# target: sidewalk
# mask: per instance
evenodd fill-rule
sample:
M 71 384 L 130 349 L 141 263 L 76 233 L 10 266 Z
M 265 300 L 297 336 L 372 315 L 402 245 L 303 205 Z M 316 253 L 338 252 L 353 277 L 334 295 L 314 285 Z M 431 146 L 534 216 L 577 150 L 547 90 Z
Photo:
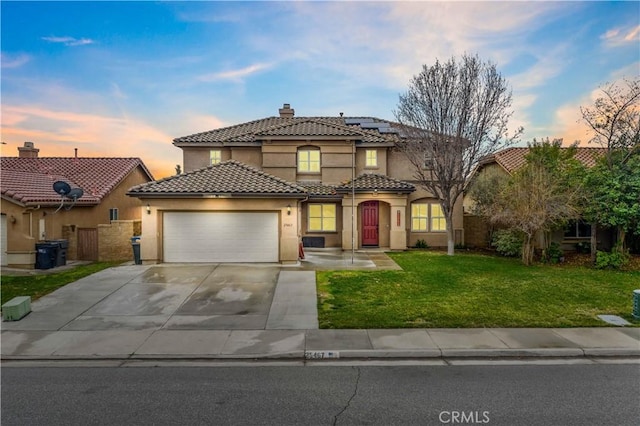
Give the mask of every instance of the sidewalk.
M 33 360 L 148 359 L 293 359 L 370 358 L 405 359 L 424 358 L 429 359 L 468 358 L 577 357 L 640 357 L 640 328 L 569 328 L 565 329 L 440 329 L 358 330 L 170 330 L 165 329 L 76 331 L 2 331 L 2 360 Z

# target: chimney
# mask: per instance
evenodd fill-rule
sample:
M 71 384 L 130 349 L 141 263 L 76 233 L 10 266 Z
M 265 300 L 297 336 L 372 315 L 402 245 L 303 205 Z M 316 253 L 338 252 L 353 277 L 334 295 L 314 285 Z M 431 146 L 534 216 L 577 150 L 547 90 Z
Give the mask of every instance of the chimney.
M 283 108 L 279 109 L 279 114 L 281 118 L 293 118 L 294 116 L 295 110 L 290 107 L 290 104 L 286 103 L 284 105 L 283 103 Z
M 25 141 L 23 147 L 18 147 L 19 155 L 20 158 L 37 158 L 38 156 L 39 149 L 35 148 L 34 144 L 33 142 Z

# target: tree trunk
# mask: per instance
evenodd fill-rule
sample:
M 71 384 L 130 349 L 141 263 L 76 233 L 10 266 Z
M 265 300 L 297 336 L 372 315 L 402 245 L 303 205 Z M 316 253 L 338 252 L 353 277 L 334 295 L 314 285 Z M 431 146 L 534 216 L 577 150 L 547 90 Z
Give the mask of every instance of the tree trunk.
M 624 253 L 625 249 L 625 245 L 626 233 L 625 229 L 619 226 L 617 230 L 617 242 L 615 246 L 614 247 L 618 252 L 623 253 Z
M 597 225 L 594 221 L 591 225 L 590 246 L 591 258 L 591 262 L 595 264 L 596 260 L 597 252 Z
M 445 212 L 446 225 L 447 237 L 447 254 L 452 257 L 455 253 L 455 235 L 453 225 L 453 209 L 451 209 L 451 212 Z
M 533 252 L 532 235 L 526 234 L 524 238 L 522 249 L 522 261 L 524 265 L 529 266 L 532 264 L 533 258 Z

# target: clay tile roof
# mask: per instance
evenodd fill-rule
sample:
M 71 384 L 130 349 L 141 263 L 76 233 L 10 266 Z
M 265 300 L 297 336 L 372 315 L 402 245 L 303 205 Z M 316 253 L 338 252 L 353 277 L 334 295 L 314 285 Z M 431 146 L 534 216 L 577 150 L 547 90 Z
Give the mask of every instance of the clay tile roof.
M 526 162 L 525 156 L 530 152 L 528 147 L 513 147 L 497 152 L 484 163 L 489 163 L 493 160 L 504 168 L 509 173 L 511 173 L 524 165 Z M 607 150 L 603 148 L 579 147 L 576 150 L 575 158 L 582 162 L 585 166 L 590 167 L 594 166 L 597 158 L 605 154 Z
M 182 196 L 211 194 L 212 195 L 244 195 L 248 196 L 263 195 L 281 195 L 302 196 L 306 194 L 305 189 L 299 186 L 234 160 L 224 162 L 187 173 L 173 176 L 133 187 L 129 190 L 128 195 L 139 196 Z
M 302 186 L 306 190 L 310 197 L 342 197 L 336 193 L 336 186 L 330 185 L 323 185 L 319 183 L 298 182 L 298 185 Z
M 270 117 L 236 125 L 194 134 L 174 139 L 174 144 L 178 146 L 190 144 L 230 144 L 239 143 L 260 144 L 262 140 L 275 137 L 334 137 L 339 138 L 344 137 L 370 143 L 391 143 L 398 139 L 398 133 L 382 133 L 376 129 L 363 128 L 359 125 L 348 125 L 344 122 L 350 118 L 336 117 Z M 394 124 L 384 120 L 367 118 L 373 122 Z
M 409 183 L 382 175 L 376 174 L 364 174 L 357 177 L 354 181 L 355 191 L 373 191 L 371 190 L 388 191 L 412 192 L 415 190 L 415 186 Z M 352 187 L 351 181 L 350 181 L 341 185 L 335 189 L 339 192 L 343 192 L 350 191 Z
M 53 189 L 53 183 L 57 181 L 63 181 L 67 183 L 73 188 L 81 188 L 85 194 L 76 202 L 81 205 L 96 205 L 117 186 L 138 166 L 144 170 L 150 180 L 154 179 L 142 161 L 138 158 L 128 158 L 44 157 L 32 158 L 10 157 L 1 157 L 0 161 L 1 177 L 1 194 L 25 205 L 42 204 L 58 204 L 61 198 Z

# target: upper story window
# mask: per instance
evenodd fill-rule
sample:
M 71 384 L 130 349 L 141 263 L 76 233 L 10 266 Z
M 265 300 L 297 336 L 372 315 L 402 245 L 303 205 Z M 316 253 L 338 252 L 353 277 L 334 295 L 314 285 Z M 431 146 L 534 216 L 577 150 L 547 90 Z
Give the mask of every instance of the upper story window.
M 365 163 L 365 167 L 376 167 L 378 166 L 377 155 L 377 150 L 373 149 L 372 150 L 368 149 L 367 149 L 365 153 L 366 157 Z
M 222 160 L 222 155 L 221 150 L 217 149 L 212 149 L 214 150 L 210 150 L 210 164 L 213 165 L 220 163 Z
M 109 220 L 111 221 L 118 220 L 118 208 L 110 208 L 109 211 Z
M 434 160 L 431 154 L 432 153 L 426 152 L 423 155 L 424 164 L 424 168 L 427 169 L 432 169 L 434 164 Z
M 307 173 L 320 173 L 320 150 L 317 148 L 300 148 L 298 151 L 298 172 Z
M 419 232 L 439 232 L 446 231 L 446 220 L 442 208 L 439 203 L 413 203 L 411 207 L 411 230 Z

